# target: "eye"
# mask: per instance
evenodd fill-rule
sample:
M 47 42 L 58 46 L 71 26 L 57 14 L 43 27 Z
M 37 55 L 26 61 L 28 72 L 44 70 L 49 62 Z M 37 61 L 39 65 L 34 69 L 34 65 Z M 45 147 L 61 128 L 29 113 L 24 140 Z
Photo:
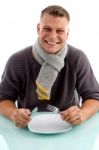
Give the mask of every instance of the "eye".
M 43 29 L 47 32 L 50 32 L 52 30 L 49 28 L 45 28 Z
M 57 33 L 61 34 L 62 32 L 63 34 L 64 30 L 59 30 L 61 29 L 57 30 Z

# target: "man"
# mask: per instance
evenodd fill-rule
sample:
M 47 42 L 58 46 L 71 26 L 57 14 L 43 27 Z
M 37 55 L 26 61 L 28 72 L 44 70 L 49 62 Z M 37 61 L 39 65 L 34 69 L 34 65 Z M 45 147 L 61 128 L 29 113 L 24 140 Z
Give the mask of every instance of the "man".
M 16 126 L 21 127 L 26 127 L 30 119 L 30 112 L 36 105 L 39 109 L 39 111 L 45 111 L 47 104 L 50 104 L 56 106 L 60 109 L 61 113 L 61 117 L 68 122 L 75 125 L 83 122 L 95 114 L 99 109 L 99 86 L 95 78 L 89 62 L 86 56 L 82 51 L 67 44 L 67 42 L 69 31 L 69 24 L 70 18 L 69 14 L 65 9 L 60 6 L 52 5 L 42 10 L 40 19 L 40 23 L 37 26 L 38 38 L 36 42 L 33 46 L 28 47 L 12 55 L 8 61 L 5 68 L 2 78 L 0 86 L 0 113 L 7 117 L 15 122 Z M 16 107 L 15 101 L 17 101 L 18 107 Z M 80 106 L 80 101 L 82 98 L 82 103 Z

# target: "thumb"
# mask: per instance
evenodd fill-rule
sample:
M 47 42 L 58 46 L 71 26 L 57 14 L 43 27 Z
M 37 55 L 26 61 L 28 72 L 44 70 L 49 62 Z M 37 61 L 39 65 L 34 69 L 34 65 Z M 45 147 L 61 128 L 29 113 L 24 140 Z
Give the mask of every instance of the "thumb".
M 30 110 L 29 109 L 25 109 L 25 113 L 28 115 L 30 115 Z

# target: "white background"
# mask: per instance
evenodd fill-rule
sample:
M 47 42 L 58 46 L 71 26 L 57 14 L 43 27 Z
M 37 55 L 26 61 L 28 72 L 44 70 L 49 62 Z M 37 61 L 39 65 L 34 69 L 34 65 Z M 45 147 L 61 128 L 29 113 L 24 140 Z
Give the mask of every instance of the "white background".
M 89 59 L 96 77 L 99 82 L 99 71 L 98 67 L 99 61 L 98 53 L 99 49 L 99 9 L 98 0 L 0 0 L 0 77 L 1 77 L 4 67 L 8 59 L 11 55 L 17 51 L 34 43 L 37 37 L 36 26 L 39 21 L 40 13 L 43 8 L 51 4 L 59 4 L 65 8 L 70 14 L 71 18 L 70 29 L 70 33 L 68 41 L 68 43 L 83 50 L 85 52 Z

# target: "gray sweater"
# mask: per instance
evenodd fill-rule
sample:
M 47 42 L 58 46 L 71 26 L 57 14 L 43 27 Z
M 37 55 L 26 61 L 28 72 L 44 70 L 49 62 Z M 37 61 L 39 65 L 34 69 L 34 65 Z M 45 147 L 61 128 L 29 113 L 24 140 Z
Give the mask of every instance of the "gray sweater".
M 36 61 L 32 55 L 32 46 L 26 48 L 12 55 L 9 59 L 5 67 L 5 68 L 0 85 L 0 101 L 2 101 L 6 99 L 9 99 L 15 102 L 17 99 L 18 106 L 19 108 L 23 107 L 24 108 L 28 108 L 32 110 L 35 106 L 39 106 L 39 111 L 45 111 L 46 105 L 48 103 L 56 106 L 60 108 L 60 110 L 64 110 L 69 107 L 75 105 L 79 106 L 80 97 L 82 100 L 82 102 L 90 98 L 99 100 L 99 86 L 95 78 L 91 67 L 87 57 L 86 56 L 82 51 L 69 45 L 68 46 L 68 51 L 65 60 L 65 65 L 61 70 L 56 79 L 51 91 L 51 96 L 50 100 L 38 100 L 36 90 L 36 86 L 35 82 L 36 80 L 41 67 L 41 65 Z

